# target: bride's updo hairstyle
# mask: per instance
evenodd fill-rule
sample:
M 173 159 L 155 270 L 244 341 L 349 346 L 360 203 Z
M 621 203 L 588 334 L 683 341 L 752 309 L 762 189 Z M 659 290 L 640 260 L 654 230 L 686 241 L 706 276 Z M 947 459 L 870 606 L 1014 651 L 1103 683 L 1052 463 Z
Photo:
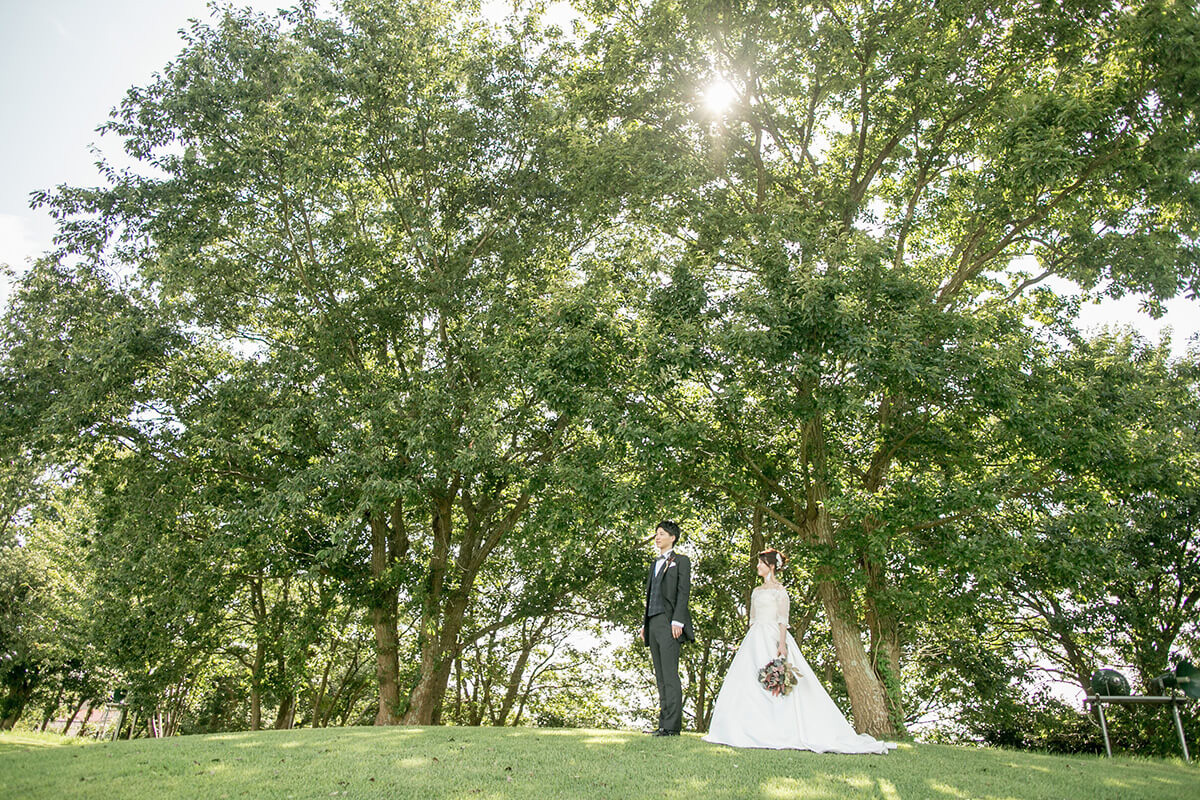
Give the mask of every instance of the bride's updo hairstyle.
M 784 567 L 787 561 L 786 557 L 776 549 L 771 548 L 760 552 L 758 555 L 758 560 L 769 566 L 777 572 L 781 571 Z

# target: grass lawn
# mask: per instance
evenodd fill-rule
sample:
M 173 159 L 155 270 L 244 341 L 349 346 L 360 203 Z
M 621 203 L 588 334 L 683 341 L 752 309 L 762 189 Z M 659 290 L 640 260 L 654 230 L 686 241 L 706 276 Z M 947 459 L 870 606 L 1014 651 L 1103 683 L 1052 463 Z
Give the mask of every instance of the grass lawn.
M 839 756 L 790 751 L 735 750 L 705 743 L 696 735 L 659 739 L 626 731 L 444 727 L 436 728 L 352 728 L 223 734 L 60 747 L 56 735 L 0 733 L 0 798 L 22 800 L 184 798 L 378 798 L 416 800 L 530 798 L 668 798 L 764 798 L 917 800 L 927 798 L 1075 798 L 1125 800 L 1132 798 L 1200 799 L 1200 767 L 1180 762 L 1129 758 L 1070 757 L 932 745 L 906 745 L 886 756 Z

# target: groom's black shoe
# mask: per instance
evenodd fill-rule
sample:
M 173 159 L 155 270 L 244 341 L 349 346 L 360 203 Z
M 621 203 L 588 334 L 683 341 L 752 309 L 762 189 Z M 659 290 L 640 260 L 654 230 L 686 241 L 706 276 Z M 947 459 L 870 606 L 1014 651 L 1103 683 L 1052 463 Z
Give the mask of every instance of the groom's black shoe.
M 656 731 L 651 735 L 658 736 L 678 736 L 680 732 L 676 731 L 669 731 L 661 729 Z

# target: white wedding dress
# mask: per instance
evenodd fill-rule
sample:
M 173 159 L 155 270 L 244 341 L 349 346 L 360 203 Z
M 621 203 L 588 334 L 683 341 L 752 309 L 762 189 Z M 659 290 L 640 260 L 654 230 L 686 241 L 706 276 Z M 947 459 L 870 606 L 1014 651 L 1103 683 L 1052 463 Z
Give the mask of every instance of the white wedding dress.
M 773 696 L 758 683 L 758 670 L 778 656 L 779 623 L 788 624 L 789 602 L 785 589 L 761 587 L 754 588 L 751 598 L 750 627 L 729 668 L 715 704 L 709 731 L 703 738 L 709 742 L 747 748 L 794 749 L 839 753 L 884 753 L 897 746 L 893 743 L 879 741 L 866 734 L 857 734 L 816 678 L 790 633 L 786 635 L 788 663 L 798 669 L 800 676 L 798 683 L 787 696 Z

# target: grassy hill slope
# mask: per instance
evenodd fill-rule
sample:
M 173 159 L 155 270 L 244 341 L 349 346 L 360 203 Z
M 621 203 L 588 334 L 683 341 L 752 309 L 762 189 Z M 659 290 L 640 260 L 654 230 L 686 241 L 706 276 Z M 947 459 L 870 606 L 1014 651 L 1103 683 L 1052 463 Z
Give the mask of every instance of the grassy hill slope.
M 696 735 L 660 739 L 626 731 L 443 728 L 354 728 L 225 734 L 60 747 L 56 736 L 0 734 L 0 798 L 127 800 L 147 798 L 349 798 L 403 800 L 555 798 L 623 800 L 627 798 L 740 798 L 830 800 L 852 797 L 913 800 L 928 798 L 1076 798 L 1124 800 L 1139 798 L 1200 798 L 1200 767 L 1176 761 L 1060 756 L 930 745 L 906 745 L 886 756 L 819 755 L 805 752 L 735 750 L 705 743 Z

